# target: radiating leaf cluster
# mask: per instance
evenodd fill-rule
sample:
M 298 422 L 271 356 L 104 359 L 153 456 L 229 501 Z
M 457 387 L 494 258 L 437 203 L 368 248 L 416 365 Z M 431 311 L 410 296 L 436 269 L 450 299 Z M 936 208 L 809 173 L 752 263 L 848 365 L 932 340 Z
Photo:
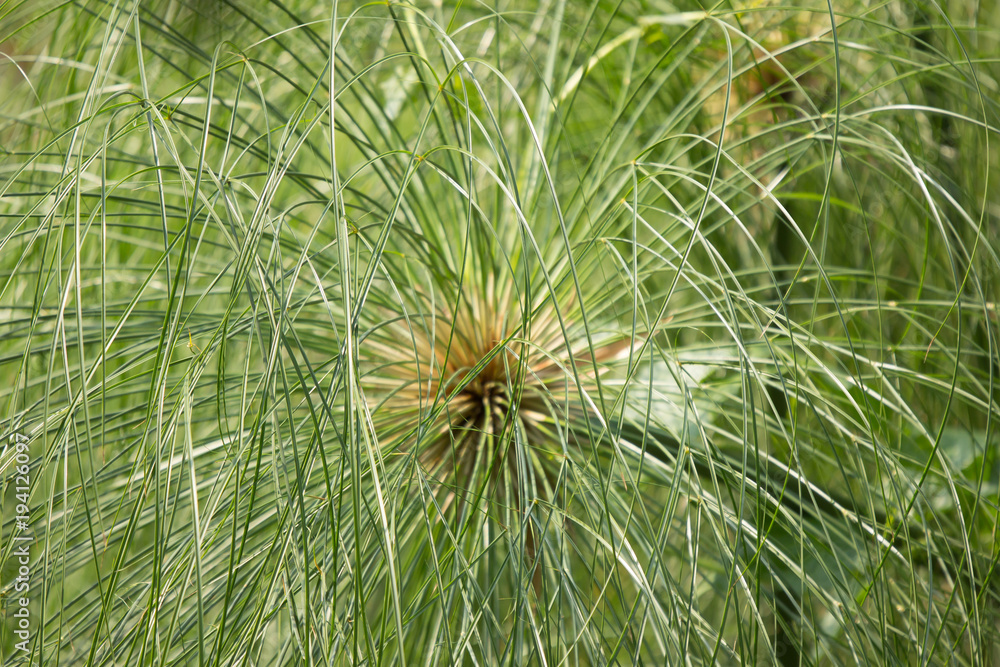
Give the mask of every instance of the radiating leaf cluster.
M 227 665 L 992 664 L 1000 660 L 1000 588 L 998 574 L 1000 208 L 997 203 L 1000 8 L 995 3 L 865 2 L 678 4 L 649 0 L 321 3 L 292 0 L 23 0 L 0 8 L 0 432 L 31 439 L 33 665 Z M 14 598 L 15 449 L 0 452 L 3 534 L 0 591 Z M 9 612 L 0 625 L 3 664 L 23 659 Z

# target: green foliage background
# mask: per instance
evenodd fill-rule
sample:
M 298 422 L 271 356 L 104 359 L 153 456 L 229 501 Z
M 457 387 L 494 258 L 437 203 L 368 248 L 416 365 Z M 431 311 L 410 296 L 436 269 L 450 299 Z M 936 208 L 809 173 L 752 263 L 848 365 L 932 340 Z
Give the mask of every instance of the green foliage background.
M 997 196 L 1000 9 L 994 2 L 683 3 L 628 0 L 377 3 L 223 0 L 10 0 L 0 7 L 0 432 L 31 438 L 33 665 L 520 664 L 995 664 L 1000 662 L 1000 587 L 998 573 L 1000 205 Z M 3 491 L 0 650 L 4 664 L 27 664 L 13 633 L 14 448 L 0 454 Z

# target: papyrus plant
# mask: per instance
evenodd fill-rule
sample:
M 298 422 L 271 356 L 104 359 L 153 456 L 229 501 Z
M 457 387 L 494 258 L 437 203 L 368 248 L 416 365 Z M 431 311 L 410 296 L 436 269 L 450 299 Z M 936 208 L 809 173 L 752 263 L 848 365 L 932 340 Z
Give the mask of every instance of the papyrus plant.
M 35 0 L 0 4 L 0 428 L 29 437 L 32 460 L 32 665 L 230 665 L 989 664 L 998 660 L 998 455 L 997 6 L 987 3 L 673 4 L 665 2 L 339 2 Z M 2 452 L 4 559 L 11 555 L 13 452 Z M 0 644 L 4 665 L 22 660 L 5 616 Z M 3 594 L 14 594 L 9 562 L 0 573 Z

